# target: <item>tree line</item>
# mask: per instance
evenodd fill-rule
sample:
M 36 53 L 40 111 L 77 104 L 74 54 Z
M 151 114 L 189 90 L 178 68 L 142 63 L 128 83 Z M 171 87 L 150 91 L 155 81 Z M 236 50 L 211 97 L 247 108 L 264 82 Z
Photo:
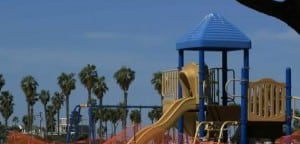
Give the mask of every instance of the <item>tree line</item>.
M 72 91 L 76 89 L 76 77 L 75 73 L 68 73 L 62 72 L 57 78 L 57 83 L 59 86 L 60 90 L 56 91 L 51 94 L 49 90 L 44 89 L 38 90 L 38 81 L 31 75 L 24 76 L 20 82 L 20 87 L 24 94 L 27 105 L 27 114 L 21 118 L 27 132 L 31 133 L 33 129 L 34 111 L 34 105 L 39 101 L 43 106 L 45 124 L 44 129 L 46 139 L 47 137 L 48 131 L 55 131 L 55 126 L 59 135 L 60 110 L 65 102 L 66 114 L 66 121 L 68 126 L 70 119 L 69 102 Z M 116 134 L 117 123 L 121 121 L 122 125 L 122 129 L 126 129 L 127 124 L 128 110 L 126 109 L 128 96 L 128 91 L 135 78 L 135 71 L 128 67 L 123 66 L 112 75 L 123 92 L 123 100 L 118 104 L 124 108 L 115 109 L 105 108 L 101 108 L 93 110 L 95 122 L 99 121 L 99 127 L 97 131 L 100 137 L 107 137 L 108 121 L 110 121 L 113 128 L 112 135 Z M 87 105 L 103 105 L 103 98 L 109 89 L 105 81 L 105 76 L 98 75 L 95 64 L 87 64 L 78 74 L 78 78 L 87 91 Z M 6 130 L 8 127 L 8 119 L 12 116 L 14 109 L 14 96 L 9 90 L 2 90 L 5 84 L 4 76 L 0 73 L 0 112 L 4 120 L 4 126 Z M 154 73 L 151 82 L 155 89 L 159 94 L 162 99 L 161 90 L 161 72 L 159 71 Z M 136 110 L 132 110 L 129 117 L 134 125 L 140 124 L 141 120 L 141 112 L 137 108 Z M 161 107 L 151 110 L 148 114 L 148 116 L 152 122 L 158 120 L 162 113 Z M 13 116 L 12 121 L 15 126 L 19 121 L 19 116 Z M 91 98 L 93 94 L 96 98 Z

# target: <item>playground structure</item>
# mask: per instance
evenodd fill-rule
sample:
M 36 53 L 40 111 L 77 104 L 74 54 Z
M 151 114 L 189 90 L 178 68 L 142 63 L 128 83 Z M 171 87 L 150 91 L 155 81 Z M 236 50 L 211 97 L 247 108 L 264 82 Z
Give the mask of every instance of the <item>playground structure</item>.
M 163 74 L 163 91 L 164 96 L 172 95 L 175 99 L 172 101 L 165 101 L 163 107 L 164 113 L 160 120 L 154 124 L 139 131 L 128 143 L 132 144 L 136 143 L 138 144 L 147 143 L 159 138 L 166 130 L 177 123 L 178 131 L 195 137 L 193 143 L 208 141 L 212 140 L 219 143 L 224 142 L 231 141 L 227 134 L 230 125 L 239 126 L 235 132 L 239 136 L 232 140 L 240 144 L 253 143 L 259 139 L 273 141 L 284 134 L 282 124 L 286 125 L 285 134 L 291 135 L 291 122 L 292 118 L 298 118 L 292 115 L 291 101 L 292 99 L 291 92 L 291 69 L 287 67 L 286 74 L 286 82 L 282 83 L 268 78 L 264 78 L 255 82 L 249 81 L 249 51 L 251 47 L 251 40 L 219 14 L 208 14 L 197 27 L 178 41 L 176 45 L 178 53 L 178 70 L 172 71 L 168 71 Z M 228 73 L 233 70 L 228 68 L 228 53 L 234 51 L 243 51 L 243 63 L 241 73 L 241 78 L 236 79 L 234 73 L 232 80 L 228 80 Z M 208 71 L 205 62 L 205 51 L 218 52 L 222 52 L 222 66 L 219 68 L 213 68 Z M 199 55 L 199 65 L 191 63 L 185 65 L 184 60 L 184 51 L 197 51 Z M 239 81 L 241 90 L 240 96 L 234 94 L 228 94 L 228 82 Z M 230 106 L 227 102 L 234 102 L 237 98 L 241 99 L 239 105 Z M 218 90 L 222 90 L 222 95 L 214 95 Z M 183 138 L 179 138 L 177 143 L 183 143 Z M 217 131 L 218 135 L 210 135 L 210 133 Z M 220 82 L 221 88 L 218 88 Z M 180 85 L 177 84 L 179 79 Z
M 152 125 L 146 127 L 137 132 L 127 143 L 132 144 L 160 143 L 161 136 L 169 129 L 173 127 L 177 127 L 179 133 L 184 133 L 194 137 L 193 143 L 203 143 L 211 141 L 218 143 L 226 143 L 230 141 L 243 144 L 254 143 L 257 141 L 273 142 L 282 135 L 291 135 L 292 131 L 291 122 L 293 118 L 300 120 L 300 118 L 295 116 L 296 102 L 299 98 L 291 95 L 291 68 L 286 68 L 285 82 L 279 82 L 269 78 L 265 78 L 255 81 L 249 81 L 249 74 L 250 67 L 249 62 L 249 51 L 251 48 L 251 40 L 219 14 L 212 13 L 206 16 L 197 27 L 185 35 L 175 44 L 178 52 L 178 69 L 164 72 L 162 78 L 162 94 L 165 98 L 163 102 L 163 114 L 161 118 Z M 228 52 L 242 51 L 243 57 L 241 69 L 241 78 L 235 77 L 235 69 L 228 68 Z M 222 67 L 210 68 L 205 62 L 205 51 L 214 52 L 221 52 L 222 60 Z M 193 62 L 185 64 L 184 57 L 184 51 L 194 51 L 198 52 L 198 64 Z M 234 130 L 234 136 L 230 137 L 228 133 L 233 127 L 237 127 Z M 178 138 L 178 144 L 184 143 L 184 139 L 181 134 Z M 240 94 L 236 96 L 236 85 L 239 84 Z M 94 134 L 93 124 L 91 126 L 91 134 Z M 232 84 L 231 91 L 229 93 L 229 85 Z M 283 125 L 285 125 L 285 134 L 283 131 Z M 231 79 L 228 78 L 230 73 L 232 73 Z M 93 140 L 96 136 L 92 135 Z M 90 113 L 90 120 L 92 116 Z

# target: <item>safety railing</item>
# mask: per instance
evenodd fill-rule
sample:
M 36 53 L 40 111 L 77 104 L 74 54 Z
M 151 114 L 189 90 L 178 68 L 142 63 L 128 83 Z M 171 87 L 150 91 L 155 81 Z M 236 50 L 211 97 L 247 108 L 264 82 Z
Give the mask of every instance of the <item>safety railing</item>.
M 241 96 L 242 95 L 237 95 L 236 92 L 236 82 L 242 82 L 242 80 L 240 79 L 230 79 L 232 80 L 228 80 L 225 85 L 225 91 L 227 94 L 227 98 L 228 96 L 229 101 L 235 103 L 235 98 L 240 98 Z M 233 93 L 229 92 L 229 87 L 232 82 L 232 84 L 233 90 L 232 88 L 232 92 Z
M 297 101 L 300 102 L 300 96 L 292 96 L 292 118 L 298 120 L 300 120 L 300 113 L 295 112 L 297 111 Z
M 179 98 L 178 97 L 178 70 L 170 70 L 168 71 L 164 71 L 162 74 L 162 96 L 171 97 L 175 99 Z
M 285 104 L 286 100 L 285 91 L 285 83 L 278 82 L 268 78 L 264 78 L 257 81 L 251 82 L 249 82 L 248 89 L 248 120 L 251 121 L 284 121 L 286 117 L 285 116 Z

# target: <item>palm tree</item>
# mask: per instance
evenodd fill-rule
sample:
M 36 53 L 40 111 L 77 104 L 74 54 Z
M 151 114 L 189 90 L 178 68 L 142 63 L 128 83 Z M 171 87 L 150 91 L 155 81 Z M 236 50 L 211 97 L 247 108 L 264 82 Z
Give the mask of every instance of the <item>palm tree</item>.
M 19 122 L 19 117 L 15 116 L 13 116 L 12 121 L 15 127 L 16 126 L 17 126 Z
M 28 131 L 29 129 L 29 124 L 30 124 L 29 120 L 29 116 L 28 115 L 24 115 L 22 118 L 22 122 L 24 125 L 26 130 Z
M 48 131 L 47 129 L 47 125 L 46 127 L 47 122 L 46 115 L 47 117 L 46 110 L 48 101 L 49 103 L 50 98 L 50 94 L 49 90 L 41 90 L 39 97 L 40 100 L 43 105 L 44 111 L 45 125 L 45 137 L 47 138 Z
M 154 111 L 154 117 L 155 121 L 159 120 L 162 115 L 162 109 L 160 108 L 155 108 Z
M 155 114 L 154 110 L 156 109 L 152 109 L 152 110 L 148 112 L 148 116 L 151 121 L 152 125 L 153 123 L 155 118 Z
M 8 130 L 4 127 L 6 126 L 2 125 L 1 121 L 0 123 L 0 140 L 2 140 L 2 143 L 6 143 L 6 141 L 8 137 L 7 134 L 8 136 Z
M 47 117 L 46 116 L 47 122 L 46 126 L 48 130 L 49 131 L 53 131 L 51 132 L 55 131 L 55 120 L 54 116 L 56 113 L 55 109 L 53 105 L 48 105 L 46 109 Z
M 66 111 L 67 125 L 67 129 L 68 131 L 69 121 L 69 97 L 71 93 L 71 91 L 75 89 L 76 88 L 75 86 L 76 80 L 74 78 L 74 73 L 68 73 L 70 74 L 62 73 L 61 74 L 57 79 L 58 79 L 58 85 L 59 85 L 63 95 L 65 97 L 66 105 Z
M 159 71 L 154 73 L 152 78 L 151 80 L 151 84 L 153 85 L 155 90 L 157 91 L 161 98 L 161 104 L 163 104 L 162 88 L 162 73 L 163 72 Z
M 88 99 L 87 104 L 90 104 L 92 89 L 96 80 L 97 76 L 96 66 L 91 64 L 89 64 L 83 68 L 80 72 L 79 75 L 78 75 L 81 82 L 85 87 L 87 89 L 88 93 Z
M 57 117 L 57 131 L 58 135 L 60 135 L 60 131 L 59 127 L 60 123 L 59 121 L 60 115 L 60 111 L 62 104 L 63 106 L 63 101 L 64 101 L 63 97 L 59 92 L 55 92 L 51 99 L 52 100 L 52 104 L 55 111 L 56 111 Z
M 29 130 L 32 131 L 33 113 L 33 107 L 36 101 L 38 100 L 36 91 L 38 86 L 38 82 L 35 80 L 33 76 L 29 75 L 28 75 L 24 77 L 23 78 L 21 81 L 21 87 L 25 95 L 27 104 L 27 108 L 29 121 Z
M 141 111 L 139 110 L 132 110 L 130 114 L 130 120 L 132 121 L 133 125 L 134 139 L 135 142 L 135 135 L 138 129 L 138 127 L 141 122 Z
M 99 77 L 98 76 L 95 80 L 94 86 L 93 86 L 92 90 L 95 95 L 99 100 L 100 109 L 99 113 L 100 111 L 99 126 L 100 136 L 102 139 L 102 120 L 101 115 L 102 115 L 101 111 L 102 112 L 103 99 L 104 95 L 108 89 L 108 88 L 105 82 L 105 77 L 103 76 Z
M 111 115 L 110 120 L 113 125 L 113 135 L 116 135 L 116 131 L 118 123 L 118 122 L 121 118 L 121 114 L 119 113 L 121 113 L 119 109 L 110 109 L 110 111 Z
M 13 111 L 13 105 L 14 107 L 13 99 L 13 95 L 8 91 L 3 91 L 2 93 L 1 91 L 0 100 L 0 110 L 1 114 L 5 121 L 5 128 L 7 128 L 8 120 L 11 115 L 12 115 Z
M 114 77 L 117 83 L 123 91 L 124 93 L 124 97 L 123 102 L 126 108 L 127 104 L 128 90 L 131 83 L 134 81 L 135 77 L 135 71 L 134 71 L 129 68 L 125 66 L 122 66 L 119 70 L 114 73 Z M 127 112 L 123 118 L 122 116 L 122 128 L 125 129 L 126 127 Z
M 98 99 L 99 101 L 99 105 L 102 106 L 103 102 L 103 98 L 105 94 L 108 90 L 108 88 L 105 82 L 105 77 L 103 76 L 99 77 L 98 76 L 95 80 L 95 82 L 92 89 L 93 92 Z
M 0 92 L 2 88 L 5 84 L 5 79 L 4 79 L 2 74 L 0 74 Z
M 107 140 L 107 125 L 108 127 L 107 123 L 111 116 L 111 114 L 109 110 L 110 109 L 105 108 L 103 109 L 101 109 L 101 119 L 103 120 L 105 124 L 104 129 L 105 127 L 105 132 L 106 138 Z

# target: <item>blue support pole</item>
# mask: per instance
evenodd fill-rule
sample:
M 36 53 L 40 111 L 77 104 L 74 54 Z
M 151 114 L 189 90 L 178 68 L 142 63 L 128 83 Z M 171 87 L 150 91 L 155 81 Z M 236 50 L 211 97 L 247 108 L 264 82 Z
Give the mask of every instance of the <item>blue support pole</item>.
M 183 143 L 183 139 L 184 125 L 184 121 L 183 117 L 180 117 L 178 123 L 178 132 L 179 130 L 178 139 L 178 144 L 182 144 Z M 179 72 L 181 70 L 184 64 L 184 51 L 182 50 L 178 50 L 178 56 L 179 54 L 178 61 L 178 68 L 177 68 Z M 182 90 L 180 85 L 178 85 L 178 99 L 181 99 L 182 97 Z
M 241 137 L 240 142 L 241 144 L 245 144 L 249 143 L 247 141 L 247 110 L 248 104 L 247 95 L 248 91 L 249 73 L 249 52 L 248 50 L 244 50 L 244 66 L 242 69 L 241 76 L 242 74 L 241 91 Z
M 292 120 L 291 99 L 292 101 L 291 92 L 291 68 L 287 68 L 286 71 L 286 135 L 290 135 L 292 132 L 291 122 Z
M 94 128 L 95 128 L 94 120 L 93 113 L 92 114 L 93 107 L 89 107 L 88 109 L 89 119 L 89 123 L 90 135 L 91 139 L 90 137 L 91 143 L 91 144 L 95 144 L 95 132 Z
M 203 84 L 205 76 L 205 63 L 204 56 L 205 58 L 204 51 L 205 50 L 200 50 L 199 53 L 199 108 L 198 121 L 201 122 L 205 120 L 205 116 L 204 111 L 205 107 L 204 102 L 204 97 Z M 201 127 L 199 133 L 200 137 L 203 137 L 204 135 L 204 129 L 205 128 Z

